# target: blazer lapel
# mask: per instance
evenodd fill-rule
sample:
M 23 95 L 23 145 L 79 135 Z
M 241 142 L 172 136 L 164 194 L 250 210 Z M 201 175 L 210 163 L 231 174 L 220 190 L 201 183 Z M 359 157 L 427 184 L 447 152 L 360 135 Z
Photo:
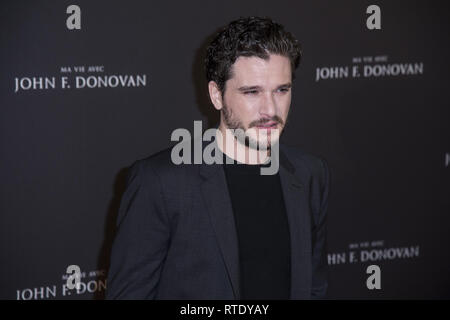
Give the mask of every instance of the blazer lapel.
M 311 281 L 311 238 L 309 206 L 307 191 L 304 183 L 300 177 L 300 172 L 298 172 L 287 157 L 285 153 L 280 146 L 280 163 L 279 172 L 289 226 L 291 243 L 291 299 L 309 299 L 310 295 Z
M 200 168 L 200 173 L 205 180 L 201 183 L 201 189 L 210 217 L 226 267 L 233 290 L 236 299 L 240 299 L 239 274 L 238 240 L 233 211 L 227 185 L 224 171 L 221 165 L 214 164 L 210 165 L 203 164 Z

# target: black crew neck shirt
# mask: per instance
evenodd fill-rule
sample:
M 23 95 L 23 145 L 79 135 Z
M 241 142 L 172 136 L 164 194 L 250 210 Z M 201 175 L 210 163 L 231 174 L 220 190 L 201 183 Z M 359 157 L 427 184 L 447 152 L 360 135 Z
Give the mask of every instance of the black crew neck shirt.
M 224 168 L 232 204 L 236 226 L 239 247 L 241 299 L 290 299 L 290 291 L 291 274 L 290 265 L 290 234 L 279 174 L 271 175 L 261 175 L 260 170 L 262 166 L 268 167 L 269 165 L 249 165 L 235 162 L 231 164 L 225 163 L 227 156 L 224 155 Z

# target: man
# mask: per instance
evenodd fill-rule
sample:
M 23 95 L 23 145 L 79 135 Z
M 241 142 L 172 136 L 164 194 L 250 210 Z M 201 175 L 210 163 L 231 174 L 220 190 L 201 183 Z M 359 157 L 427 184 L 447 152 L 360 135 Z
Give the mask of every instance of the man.
M 118 217 L 118 230 L 113 246 L 107 286 L 107 299 L 301 299 L 324 298 L 327 290 L 326 223 L 329 183 L 328 166 L 324 160 L 277 142 L 286 123 L 291 102 L 292 81 L 301 56 L 298 41 L 280 25 L 267 18 L 249 17 L 234 21 L 219 32 L 208 48 L 205 64 L 211 101 L 221 116 L 216 138 L 220 155 L 228 163 L 174 165 L 170 149 L 136 162 L 130 170 L 126 192 L 123 196 Z M 275 174 L 263 175 L 260 170 L 279 158 L 279 169 Z M 252 159 L 248 155 L 256 148 L 268 152 Z M 229 129 L 240 129 L 246 132 L 244 140 Z M 279 155 L 275 154 L 273 145 L 279 145 Z

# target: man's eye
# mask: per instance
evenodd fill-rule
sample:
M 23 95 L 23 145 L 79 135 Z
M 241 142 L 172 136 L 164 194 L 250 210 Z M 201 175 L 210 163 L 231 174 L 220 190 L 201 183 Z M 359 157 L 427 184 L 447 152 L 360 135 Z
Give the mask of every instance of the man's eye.
M 279 90 L 279 91 L 284 92 L 288 92 L 289 90 L 289 88 L 282 88 L 280 89 Z
M 256 90 L 252 90 L 250 91 L 245 91 L 244 94 L 255 94 L 259 92 Z

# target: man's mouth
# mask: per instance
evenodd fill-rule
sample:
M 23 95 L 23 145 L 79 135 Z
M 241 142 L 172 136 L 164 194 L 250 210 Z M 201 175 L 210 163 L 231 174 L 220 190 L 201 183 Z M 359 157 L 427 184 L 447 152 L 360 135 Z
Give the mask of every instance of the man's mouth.
M 258 125 L 255 127 L 262 129 L 273 129 L 277 127 L 278 123 L 274 121 L 270 121 L 272 122 L 263 123 L 265 124 Z

